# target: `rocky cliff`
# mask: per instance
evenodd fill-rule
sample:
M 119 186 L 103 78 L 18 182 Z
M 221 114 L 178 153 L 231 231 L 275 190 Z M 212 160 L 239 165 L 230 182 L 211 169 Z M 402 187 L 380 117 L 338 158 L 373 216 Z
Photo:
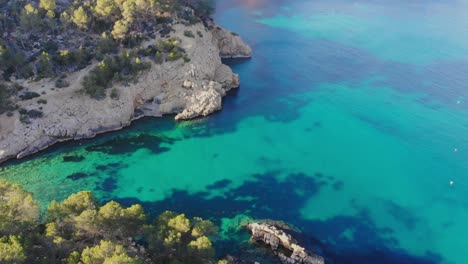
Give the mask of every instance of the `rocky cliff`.
M 262 242 L 270 246 L 273 251 L 278 257 L 282 263 L 287 264 L 324 264 L 325 262 L 323 258 L 308 251 L 299 245 L 297 241 L 293 239 L 290 235 L 274 226 L 266 223 L 254 223 L 247 224 L 247 228 L 251 231 L 251 240 L 257 242 Z
M 82 80 L 95 64 L 88 67 L 67 77 L 70 87 L 59 89 L 55 88 L 54 81 L 45 79 L 38 82 L 24 81 L 17 81 L 29 91 L 42 94 L 40 99 L 47 104 L 39 104 L 38 98 L 18 102 L 19 107 L 28 110 L 40 109 L 44 115 L 40 118 L 32 119 L 29 124 L 21 123 L 17 112 L 12 116 L 0 115 L 0 162 L 16 157 L 21 158 L 44 149 L 58 142 L 74 139 L 90 138 L 100 133 L 116 130 L 129 125 L 132 121 L 143 116 L 161 116 L 165 114 L 176 114 L 176 120 L 187 119 L 207 115 L 221 108 L 222 98 L 228 90 L 239 86 L 239 77 L 227 66 L 222 63 L 221 58 L 247 58 L 251 56 L 251 49 L 236 35 L 214 24 L 208 27 L 200 23 L 192 26 L 185 26 L 181 24 L 175 24 L 171 37 L 179 39 L 190 59 L 188 63 L 181 60 L 152 65 L 151 69 L 140 76 L 138 82 L 115 86 L 119 96 L 118 100 L 108 96 L 102 100 L 95 100 L 79 92 Z M 189 38 L 183 34 L 187 30 L 201 33 Z

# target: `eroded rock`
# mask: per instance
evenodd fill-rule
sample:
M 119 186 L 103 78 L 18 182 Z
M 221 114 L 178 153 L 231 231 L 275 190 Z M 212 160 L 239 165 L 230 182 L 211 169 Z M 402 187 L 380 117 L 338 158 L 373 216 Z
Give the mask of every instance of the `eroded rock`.
M 251 223 L 246 226 L 251 232 L 251 240 L 255 242 L 262 242 L 270 246 L 274 253 L 284 264 L 325 264 L 323 257 L 316 255 L 302 247 L 290 235 L 274 226 L 266 223 Z M 284 249 L 286 250 L 280 250 L 280 248 Z M 286 251 L 289 253 L 284 253 Z
M 250 58 L 252 55 L 252 50 L 248 45 L 244 43 L 240 36 L 235 33 L 222 28 L 213 22 L 212 21 L 208 21 L 209 26 L 212 28 L 213 37 L 215 42 L 218 47 L 220 52 L 220 56 L 223 58 Z
M 222 103 L 222 97 L 224 93 L 220 84 L 215 82 L 211 82 L 206 86 L 206 90 L 191 94 L 187 99 L 187 105 L 184 110 L 175 117 L 176 120 L 190 119 L 199 116 L 205 116 L 214 112 L 221 109 Z
M 33 119 L 30 124 L 21 123 L 17 115 L 9 117 L 0 115 L 0 162 L 14 157 L 21 158 L 39 151 L 58 142 L 74 139 L 90 138 L 100 133 L 116 130 L 127 126 L 134 120 L 144 116 L 161 116 L 165 114 L 177 114 L 175 119 L 188 119 L 207 115 L 222 108 L 222 98 L 228 90 L 239 87 L 239 77 L 227 66 L 222 63 L 221 57 L 241 57 L 250 56 L 251 50 L 240 38 L 216 26 L 206 32 L 203 23 L 190 26 L 175 24 L 171 37 L 181 40 L 181 45 L 191 60 L 190 64 L 180 60 L 153 65 L 149 71 L 142 73 L 137 83 L 121 84 L 116 83 L 113 87 L 118 91 L 119 99 L 113 99 L 108 95 L 104 100 L 96 100 L 79 92 L 82 80 L 96 64 L 90 66 L 78 72 L 70 74 L 65 80 L 71 84 L 65 89 L 56 89 L 54 80 L 43 79 L 38 82 L 26 81 L 21 84 L 42 96 L 36 99 L 18 102 L 19 107 L 29 109 L 36 104 L 39 98 L 47 100 L 47 104 L 42 105 L 43 118 Z M 189 38 L 183 35 L 187 30 L 204 32 L 203 36 Z M 154 44 L 153 40 L 146 45 Z

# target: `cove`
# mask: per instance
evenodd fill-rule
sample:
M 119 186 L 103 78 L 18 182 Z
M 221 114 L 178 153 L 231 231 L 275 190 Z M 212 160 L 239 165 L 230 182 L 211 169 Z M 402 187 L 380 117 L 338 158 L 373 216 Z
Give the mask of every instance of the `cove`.
M 140 203 L 152 214 L 173 210 L 211 219 L 222 226 L 225 236 L 217 244 L 219 254 L 231 253 L 230 243 L 242 244 L 246 237 L 232 237 L 228 231 L 231 225 L 244 216 L 282 220 L 299 228 L 306 245 L 326 257 L 329 263 L 466 263 L 468 257 L 463 245 L 468 234 L 467 162 L 468 154 L 468 106 L 466 84 L 468 80 L 468 41 L 462 30 L 467 23 L 465 16 L 468 6 L 462 2 L 428 1 L 421 3 L 366 1 L 279 1 L 223 0 L 218 2 L 216 20 L 223 26 L 241 35 L 254 49 L 252 60 L 230 63 L 241 79 L 241 88 L 224 99 L 223 110 L 205 118 L 175 123 L 170 116 L 160 119 L 146 118 L 121 131 L 101 135 L 94 139 L 63 144 L 30 158 L 1 165 L 0 177 L 21 184 L 46 206 L 53 199 L 60 200 L 79 190 L 93 190 L 102 201 L 116 200 L 125 204 Z

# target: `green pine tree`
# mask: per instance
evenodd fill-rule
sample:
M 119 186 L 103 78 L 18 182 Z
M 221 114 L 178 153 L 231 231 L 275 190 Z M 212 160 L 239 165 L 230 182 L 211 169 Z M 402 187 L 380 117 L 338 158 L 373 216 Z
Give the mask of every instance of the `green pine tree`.
M 81 29 L 87 29 L 90 19 L 84 8 L 80 6 L 80 7 L 73 12 L 72 19 L 73 23 L 79 27 Z

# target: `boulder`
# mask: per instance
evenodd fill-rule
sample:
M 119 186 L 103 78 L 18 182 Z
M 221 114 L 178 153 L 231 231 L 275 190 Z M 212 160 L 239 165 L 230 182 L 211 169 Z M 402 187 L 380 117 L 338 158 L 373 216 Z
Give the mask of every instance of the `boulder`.
M 174 118 L 177 120 L 181 120 L 190 119 L 199 116 L 205 116 L 214 112 L 221 109 L 222 103 L 222 96 L 223 94 L 219 92 L 221 86 L 219 83 L 212 82 L 207 86 L 207 90 L 194 93 L 189 96 L 186 101 L 187 103 L 185 109 Z
M 183 84 L 183 87 L 187 89 L 188 89 L 192 88 L 193 84 L 191 81 L 187 80 L 185 80 Z
M 229 31 L 219 26 L 212 21 L 209 21 L 208 24 L 212 31 L 214 43 L 218 46 L 220 53 L 221 58 L 250 58 L 252 55 L 252 50 L 240 37 L 240 36 L 235 33 Z
M 300 246 L 297 241 L 292 238 L 289 234 L 273 225 L 266 223 L 258 223 L 254 222 L 247 225 L 247 227 L 251 232 L 251 240 L 255 242 L 261 242 L 270 246 L 275 255 L 277 255 L 281 262 L 285 264 L 325 264 L 324 258 L 313 253 Z

